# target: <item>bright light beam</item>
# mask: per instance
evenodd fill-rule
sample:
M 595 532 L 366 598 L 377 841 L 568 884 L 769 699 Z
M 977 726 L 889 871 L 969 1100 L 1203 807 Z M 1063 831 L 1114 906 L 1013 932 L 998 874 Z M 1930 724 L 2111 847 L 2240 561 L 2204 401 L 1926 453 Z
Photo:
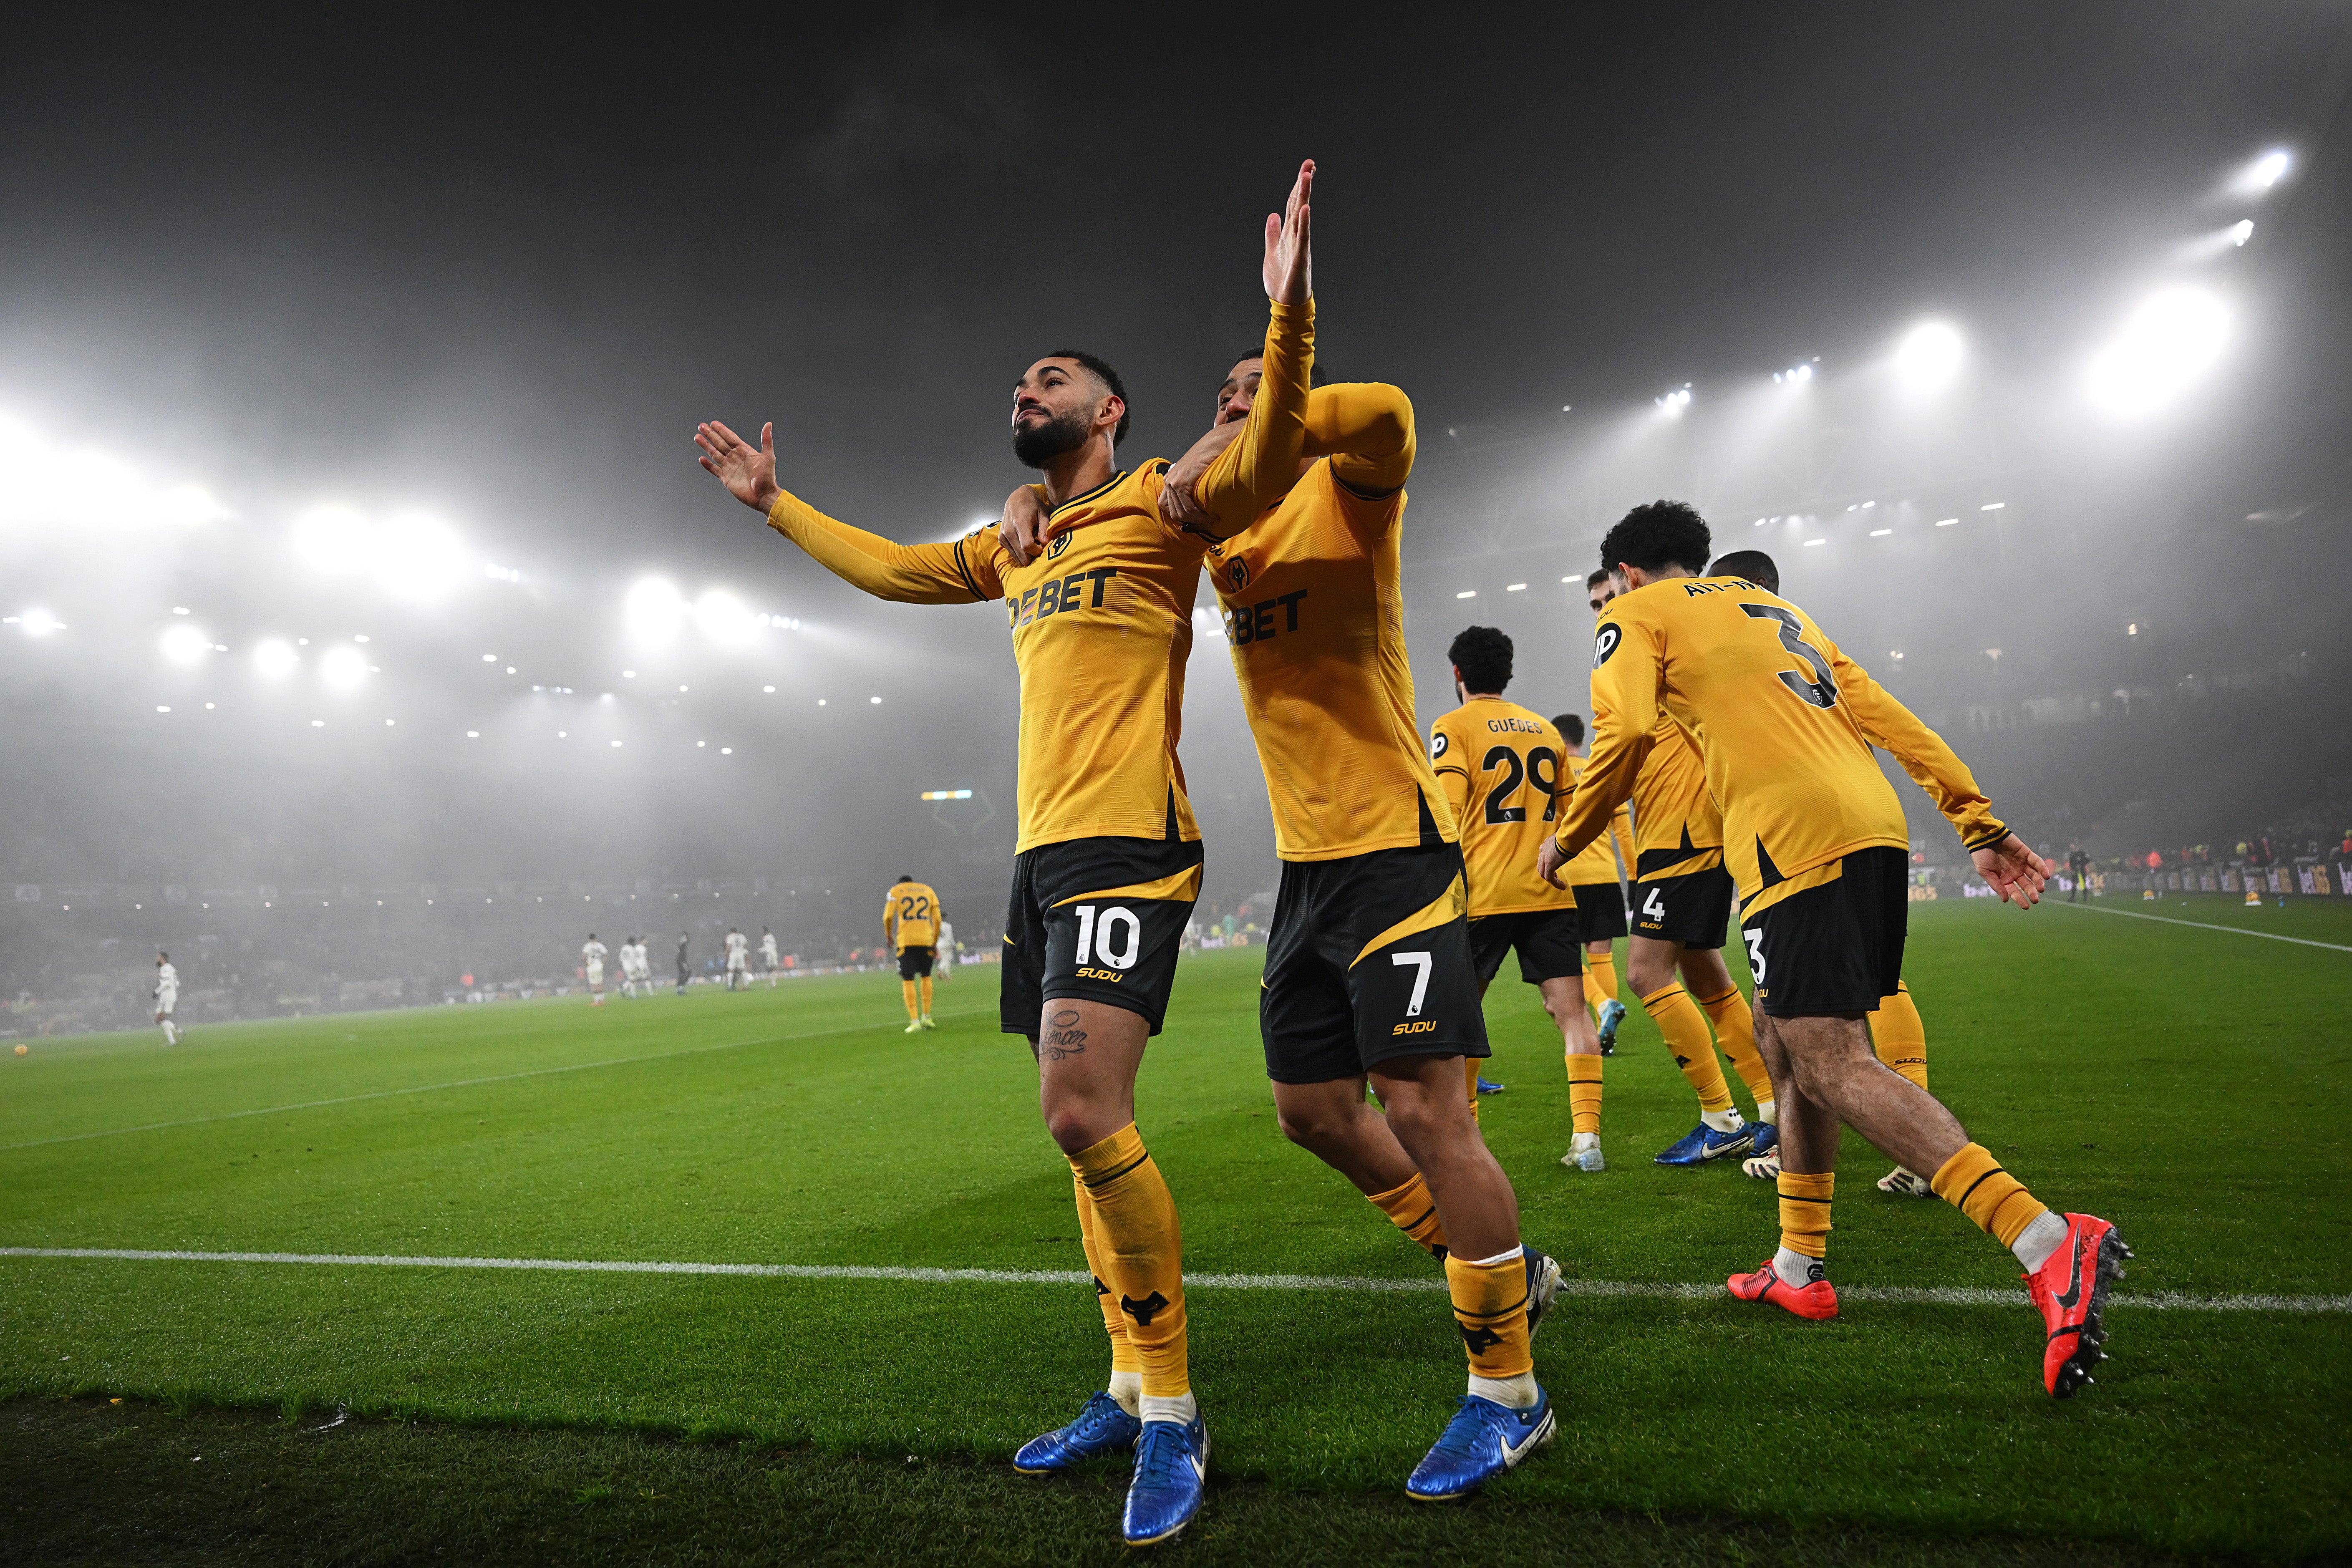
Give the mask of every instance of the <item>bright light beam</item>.
M 253 656 L 256 668 L 264 677 L 273 679 L 282 679 L 293 670 L 300 659 L 293 647 L 281 638 L 268 638 L 257 645 Z
M 2164 289 L 2144 300 L 2126 320 L 2116 338 L 2092 356 L 2085 372 L 2084 388 L 2095 407 L 2113 419 L 2147 417 L 2171 404 L 2214 366 L 2227 344 L 2230 323 L 2229 309 L 2216 297 L 2200 289 L 2183 287 Z
M 1895 370 L 1906 389 L 1917 395 L 1939 391 L 1958 375 L 1966 356 L 1965 342 L 1956 328 L 1940 321 L 1928 321 L 1912 327 L 1897 343 L 1894 356 Z
M 180 666 L 192 666 L 205 658 L 213 649 L 212 640 L 207 633 L 186 622 L 178 622 L 168 627 L 160 639 L 161 650 L 168 661 Z

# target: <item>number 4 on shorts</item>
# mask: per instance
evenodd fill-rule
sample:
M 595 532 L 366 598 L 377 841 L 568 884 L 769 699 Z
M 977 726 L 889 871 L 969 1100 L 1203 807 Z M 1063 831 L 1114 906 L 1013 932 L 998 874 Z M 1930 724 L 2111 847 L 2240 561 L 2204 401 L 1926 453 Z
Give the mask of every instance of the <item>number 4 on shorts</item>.
M 1395 966 L 1416 966 L 1417 972 L 1407 1010 L 1407 1016 L 1416 1016 L 1421 1014 L 1433 963 L 1433 953 L 1428 951 L 1391 953 L 1391 963 Z
M 1668 911 L 1663 903 L 1659 887 L 1652 886 L 1647 890 L 1640 912 L 1648 919 L 1663 921 L 1666 917 Z

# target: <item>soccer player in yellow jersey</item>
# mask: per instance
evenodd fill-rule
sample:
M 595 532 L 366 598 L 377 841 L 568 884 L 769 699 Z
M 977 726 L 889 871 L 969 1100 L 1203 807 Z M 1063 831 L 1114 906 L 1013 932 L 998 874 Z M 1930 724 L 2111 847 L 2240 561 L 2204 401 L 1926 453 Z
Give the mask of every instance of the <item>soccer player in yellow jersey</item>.
M 932 975 L 940 931 L 944 919 L 940 899 L 931 888 L 904 874 L 886 895 L 884 920 L 886 935 L 898 954 L 904 1003 L 908 1017 L 906 1033 L 937 1028 L 931 1016 Z
M 1633 844 L 1630 803 L 1620 806 L 1606 835 L 1597 838 L 1562 874 L 1577 901 L 1580 937 L 1584 943 L 1585 996 L 1593 1012 L 1601 1055 L 1612 1057 L 1615 1035 L 1627 1011 L 1618 998 L 1613 942 L 1628 935 L 1624 887 L 1638 860 Z M 1569 792 L 1584 766 L 1585 721 L 1578 714 L 1563 712 L 1551 720 L 1566 749 L 1562 794 Z
M 1633 989 L 1700 1102 L 1700 1122 L 1654 1160 L 1660 1165 L 1689 1167 L 1771 1148 L 1776 1111 L 1769 1073 L 1753 1041 L 1752 1012 L 1720 957 L 1735 888 L 1723 865 L 1722 816 L 1709 792 L 1700 755 L 1675 725 L 1662 721 L 1634 784 L 1632 800 L 1635 853 L 1632 890 L 1633 925 L 1627 963 Z M 1717 1043 L 1733 1062 L 1757 1103 L 1757 1122 L 1743 1124 L 1714 1051 Z M 1618 589 L 1606 573 L 1587 584 L 1591 609 L 1599 616 Z
M 1561 1163 L 1587 1173 L 1605 1169 L 1600 1142 L 1603 1067 L 1599 1040 L 1583 996 L 1580 925 L 1576 901 L 1535 874 L 1536 850 L 1555 825 L 1565 757 L 1565 744 L 1550 722 L 1501 696 L 1513 676 L 1514 644 L 1498 627 L 1471 626 L 1457 636 L 1447 651 L 1459 707 L 1437 719 L 1431 731 L 1430 757 L 1461 830 L 1468 885 L 1471 952 L 1482 994 L 1515 948 L 1523 981 L 1535 986 L 1563 1038 L 1571 1108 L 1571 1145 Z
M 1898 980 L 1895 991 L 1867 1016 L 1871 1043 L 1879 1060 L 1925 1090 L 1928 1088 L 1924 1023 L 1906 984 Z M 1741 577 L 1777 595 L 1781 586 L 1776 563 L 1766 552 L 1747 550 L 1725 553 L 1707 569 L 1708 577 Z M 1935 1195 L 1927 1177 L 1899 1165 L 1877 1181 L 1877 1189 L 1892 1195 L 1927 1199 Z M 1758 1179 L 1777 1180 L 1781 1168 L 1777 1152 L 1769 1152 L 1743 1163 L 1744 1173 Z
M 1843 653 L 1801 609 L 1743 578 L 1706 576 L 1710 531 L 1687 504 L 1663 500 L 1633 509 L 1602 539 L 1602 557 L 1622 590 L 1600 620 L 1594 655 L 1595 748 L 1541 865 L 1549 876 L 1604 828 L 1609 812 L 1628 795 L 1665 718 L 1699 747 L 1712 796 L 1723 805 L 1726 856 L 1738 884 L 1764 1049 L 1781 1095 L 1780 1248 L 1754 1272 L 1730 1278 L 1732 1294 L 1818 1319 L 1837 1313 L 1824 1266 L 1841 1124 L 1852 1127 L 1909 1170 L 1932 1172 L 1932 1189 L 2015 1253 L 2045 1324 L 2042 1377 L 2052 1395 L 2070 1397 L 2103 1358 L 2106 1291 L 2130 1250 L 2105 1219 L 2048 1210 L 1927 1090 L 1882 1065 L 1872 1052 L 1864 1018 L 1897 987 L 1907 918 L 1907 829 L 1900 805 L 1872 753 L 1874 745 L 1894 753 L 1958 829 L 1979 872 L 2005 900 L 2031 906 L 2053 868 L 1997 818 L 1967 767 L 1942 741 Z
M 1177 754 L 1182 685 L 1201 562 L 1219 535 L 1240 531 L 1295 480 L 1304 437 L 1305 370 L 1274 378 L 1285 392 L 1261 398 L 1244 429 L 1203 476 L 1196 499 L 1211 524 L 1172 525 L 1159 510 L 1168 464 L 1120 470 L 1113 458 L 1129 414 L 1118 374 L 1092 354 L 1065 351 L 1035 361 L 1013 388 L 1012 432 L 1016 457 L 1042 471 L 1046 501 L 1063 531 L 1042 552 L 1007 543 L 1002 525 L 977 530 L 951 545 L 904 546 L 833 521 L 776 485 L 772 426 L 755 447 L 716 422 L 697 428 L 702 465 L 820 563 L 876 596 L 919 604 L 1004 602 L 1020 679 L 1018 843 L 1002 981 L 1002 1027 L 1033 1041 L 1046 1127 L 1070 1163 L 1081 1234 L 1112 1350 L 1112 1388 L 1091 1398 L 1076 1420 L 1027 1444 L 1014 1460 L 1024 1471 L 1052 1470 L 1133 1446 L 1137 1455 L 1121 1527 L 1130 1545 L 1169 1539 L 1196 1515 L 1210 1450 L 1189 1376 L 1180 1228 L 1171 1193 L 1134 1125 L 1134 1085 L 1148 1038 L 1160 1029 L 1181 931 L 1198 894 L 1202 854 Z M 1303 164 L 1284 214 L 1267 218 L 1262 275 L 1270 304 L 1268 364 L 1311 363 L 1312 305 L 1307 269 L 1313 163 Z
M 1401 526 L 1414 446 L 1410 402 L 1394 386 L 1359 384 L 1317 388 L 1307 401 L 1306 435 L 1295 487 L 1248 529 L 1208 552 L 1239 685 L 1266 780 L 1283 872 L 1261 990 L 1261 1034 L 1283 1131 L 1346 1177 L 1407 1235 L 1441 1259 L 1469 1363 L 1469 1396 L 1406 1485 L 1423 1501 L 1462 1497 L 1550 1441 L 1557 1422 L 1533 1375 L 1530 1339 L 1560 1279 L 1558 1264 L 1520 1242 L 1515 1193 L 1480 1136 L 1462 1086 L 1487 1048 L 1468 946 L 1462 858 L 1450 810 L 1418 739 L 1400 582 Z M 1279 363 L 1252 352 L 1236 362 L 1217 393 L 1217 423 L 1170 473 L 1162 511 L 1188 520 L 1187 491 L 1265 406 L 1305 391 L 1309 363 Z M 1378 1089 L 1386 1117 L 1365 1105 L 1367 1080 Z

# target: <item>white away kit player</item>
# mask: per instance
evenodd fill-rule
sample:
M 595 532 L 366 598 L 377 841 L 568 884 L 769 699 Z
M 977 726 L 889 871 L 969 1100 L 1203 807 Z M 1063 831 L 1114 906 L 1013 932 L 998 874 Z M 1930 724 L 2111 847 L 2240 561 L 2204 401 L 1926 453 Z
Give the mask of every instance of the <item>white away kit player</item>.
M 935 975 L 941 980 L 950 977 L 954 964 L 955 939 L 952 924 L 942 919 L 938 929 L 936 945 Z
M 608 950 L 592 931 L 581 951 L 586 977 L 592 994 L 592 1005 L 604 1005 L 604 967 Z
M 780 956 L 777 940 L 770 929 L 763 926 L 759 946 L 760 958 L 772 989 L 776 987 Z
M 179 1042 L 180 1035 L 173 1017 L 178 994 L 178 976 L 175 967 L 169 962 L 168 953 L 158 951 L 155 983 L 152 993 L 155 1005 L 154 1021 L 161 1026 L 167 1047 Z
M 730 992 L 746 988 L 748 984 L 747 968 L 749 940 L 740 931 L 730 927 L 724 940 L 727 985 Z

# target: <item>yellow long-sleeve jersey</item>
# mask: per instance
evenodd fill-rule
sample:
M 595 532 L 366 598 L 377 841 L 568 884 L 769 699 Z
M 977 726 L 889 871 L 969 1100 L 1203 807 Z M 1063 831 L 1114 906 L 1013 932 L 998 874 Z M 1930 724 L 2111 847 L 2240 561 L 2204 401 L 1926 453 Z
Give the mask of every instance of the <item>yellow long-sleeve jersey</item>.
M 1317 388 L 1307 398 L 1306 456 L 1325 455 L 1270 512 L 1207 554 L 1236 676 L 1265 780 L 1280 859 L 1312 861 L 1455 840 L 1455 825 L 1419 739 L 1401 590 L 1400 534 L 1414 446 L 1411 402 L 1393 386 L 1365 383 Z
M 1672 719 L 1662 717 L 1654 733 L 1652 747 L 1634 782 L 1631 803 L 1636 858 L 1628 870 L 1643 879 L 1687 874 L 1717 866 L 1722 862 L 1723 817 L 1708 787 L 1704 757 L 1686 733 Z
M 938 894 L 928 885 L 916 881 L 902 881 L 892 886 L 886 894 L 884 923 L 887 935 L 896 949 L 935 946 L 943 915 Z
M 1965 765 L 1944 742 L 1843 653 L 1800 608 L 1743 578 L 1664 578 L 1612 599 L 1597 626 L 1592 681 L 1595 744 L 1559 823 L 1558 847 L 1570 858 L 1599 836 L 1616 804 L 1629 796 L 1665 716 L 1692 739 L 1704 761 L 1707 788 L 1723 810 L 1725 858 L 1741 894 L 1743 917 L 1834 876 L 1840 858 L 1861 847 L 1908 846 L 1901 804 L 1871 753 L 1874 746 L 1889 751 L 1929 794 L 1971 850 L 1998 842 L 2008 834 Z
M 1499 697 L 1483 695 L 1440 717 L 1432 727 L 1429 756 L 1461 829 L 1471 917 L 1571 906 L 1573 894 L 1547 884 L 1537 871 L 1538 849 L 1555 824 L 1568 749 L 1550 721 Z
M 1633 844 L 1631 804 L 1622 802 L 1612 815 L 1608 834 L 1597 835 L 1562 872 L 1562 879 L 1573 886 L 1619 883 L 1621 863 L 1626 879 L 1637 876 L 1637 858 Z M 1568 775 L 1559 788 L 1563 805 L 1588 764 L 1588 758 L 1572 754 L 1564 759 Z
M 1157 510 L 1168 464 L 1155 459 L 1053 510 L 1053 525 L 1062 530 L 1031 564 L 1017 565 L 992 524 L 950 544 L 904 545 L 843 524 L 784 492 L 770 505 L 768 523 L 842 578 L 881 599 L 948 605 L 1001 598 L 1006 606 L 1020 682 L 1017 850 L 1087 837 L 1199 838 L 1178 754 L 1183 681 L 1201 563 L 1211 543 L 1244 527 L 1295 482 L 1305 443 L 1303 391 L 1299 398 L 1265 397 L 1255 403 L 1247 429 L 1195 487 L 1198 499 L 1218 520 L 1217 534 L 1171 526 Z M 1266 342 L 1268 370 L 1312 357 L 1312 303 L 1294 310 L 1275 304 Z

